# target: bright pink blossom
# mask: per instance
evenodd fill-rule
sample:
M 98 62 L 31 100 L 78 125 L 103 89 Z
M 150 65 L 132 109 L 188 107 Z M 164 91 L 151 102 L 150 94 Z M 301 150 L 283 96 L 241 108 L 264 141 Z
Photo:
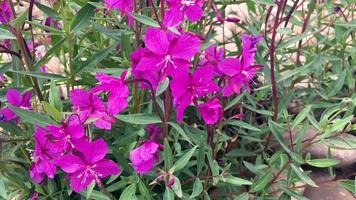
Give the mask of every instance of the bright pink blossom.
M 133 24 L 133 19 L 131 15 L 132 12 L 134 8 L 134 5 L 135 1 L 133 0 L 104 0 L 104 1 L 106 8 L 111 9 L 116 9 L 120 11 L 121 13 L 121 15 L 125 15 L 128 16 L 130 26 L 134 25 Z
M 18 107 L 24 109 L 31 109 L 30 98 L 31 100 L 32 95 L 31 91 L 28 91 L 22 94 L 17 90 L 15 89 L 8 89 L 6 95 L 7 101 L 10 105 Z M 2 118 L 1 122 L 2 121 L 9 121 L 15 119 L 16 119 L 17 123 L 19 122 L 20 118 L 18 118 L 16 114 L 9 108 L 5 107 L 0 110 L 0 118 Z
M 159 83 L 160 79 L 158 73 L 150 70 L 141 71 L 136 68 L 142 57 L 147 53 L 147 55 L 151 51 L 146 48 L 137 48 L 134 52 L 132 52 L 130 56 L 132 63 L 131 61 L 132 74 L 135 80 L 136 79 L 141 79 L 146 81 L 139 81 L 139 86 L 142 88 L 150 89 L 150 85 L 146 82 L 149 82 L 154 90 L 156 89 Z
M 46 125 L 45 128 L 50 132 L 52 137 L 54 141 L 60 149 L 59 151 L 64 153 L 65 152 L 70 152 L 75 148 L 75 144 L 77 140 L 83 139 L 85 135 L 84 131 L 84 127 L 80 124 L 80 122 L 77 115 L 72 115 L 64 122 L 63 122 L 59 125 Z
M 104 91 L 108 92 L 108 101 L 107 105 L 108 109 L 108 114 L 112 116 L 122 111 L 126 108 L 128 104 L 127 102 L 127 98 L 129 95 L 129 89 L 125 82 L 126 71 L 124 71 L 121 75 L 121 77 L 119 78 L 112 76 L 110 76 L 104 73 L 97 73 L 95 78 L 101 82 L 93 88 L 91 90 L 94 94 L 100 92 Z
M 214 98 L 204 102 L 206 103 L 199 104 L 199 109 L 200 113 L 206 124 L 214 124 L 216 123 L 222 118 L 223 114 L 223 108 L 218 99 L 219 98 Z
M 93 124 L 97 127 L 100 128 L 107 129 L 111 129 L 111 123 L 113 123 L 116 121 L 113 117 L 108 115 L 104 102 L 97 96 L 92 93 L 87 91 L 83 89 L 75 89 L 71 91 L 69 95 L 71 104 L 73 105 L 73 109 L 76 114 L 77 112 L 79 116 L 81 121 L 82 122 L 88 119 L 94 120 Z
M 130 158 L 132 165 L 137 173 L 142 174 L 147 173 L 153 166 L 155 161 L 157 162 L 159 161 L 158 152 L 157 152 L 161 145 L 155 141 L 153 140 L 146 140 L 138 147 L 130 151 Z
M 199 63 L 199 65 L 205 66 L 203 65 L 210 65 L 213 67 L 215 74 L 219 76 L 222 74 L 218 67 L 219 62 L 221 62 L 224 58 L 224 49 L 222 48 L 220 48 L 214 45 L 210 45 L 203 53 Z
M 68 173 L 67 179 L 68 177 L 70 180 L 70 187 L 76 192 L 80 192 L 89 185 L 92 181 L 96 181 L 96 183 L 101 187 L 101 179 L 102 179 L 110 175 L 120 174 L 121 170 L 116 163 L 111 160 L 104 159 L 104 158 L 108 151 L 108 147 L 103 139 L 98 139 L 90 143 L 85 142 L 77 146 L 78 153 L 74 154 L 69 154 L 59 157 L 56 161 L 56 165 L 60 167 L 64 172 Z
M 136 70 L 145 72 L 148 71 L 159 72 L 161 80 L 163 80 L 167 74 L 173 76 L 177 73 L 184 72 L 188 72 L 190 65 L 191 65 L 190 60 L 199 50 L 200 44 L 200 39 L 192 34 L 188 33 L 183 33 L 179 36 L 174 34 L 170 32 L 159 29 L 153 28 L 148 28 L 146 31 L 144 41 L 146 46 L 149 51 L 143 55 L 136 67 Z
M 36 127 L 34 134 L 35 146 L 33 151 L 31 151 L 31 157 L 32 163 L 29 170 L 30 170 L 30 175 L 33 180 L 38 183 L 39 183 L 43 180 L 45 176 L 48 176 L 49 178 L 53 178 L 56 172 L 56 166 L 55 166 L 53 158 L 55 158 L 60 155 L 59 154 L 58 149 L 56 146 L 56 144 L 51 141 L 45 129 L 38 127 Z
M 184 16 L 186 16 L 187 17 L 189 21 L 197 21 L 202 18 L 203 12 L 202 8 L 203 4 L 203 0 L 167 0 L 167 3 L 169 8 L 165 15 L 164 20 L 164 25 L 167 26 L 175 26 L 184 20 Z
M 249 90 L 249 81 L 252 80 L 255 75 L 256 71 L 262 65 L 253 65 L 253 61 L 257 43 L 262 39 L 261 36 L 255 36 L 243 35 L 242 38 L 243 45 L 242 50 L 242 55 L 238 58 L 227 58 L 218 64 L 220 70 L 226 77 L 227 82 L 225 86 L 222 91 L 224 96 L 229 96 L 235 93 L 239 95 L 242 85 L 243 85 L 248 92 Z
M 2 23 L 6 23 L 10 21 L 12 17 L 12 14 L 10 9 L 11 9 L 7 2 L 7 0 L 0 0 L 1 4 L 0 2 L 0 22 Z
M 194 71 L 192 75 L 189 75 L 189 73 L 181 73 L 176 75 L 171 82 L 170 85 L 174 99 L 174 102 L 177 107 L 176 116 L 177 121 L 181 121 L 183 118 L 183 114 L 186 107 L 193 101 L 196 103 L 196 98 L 205 96 L 206 95 L 218 91 L 219 89 L 218 85 L 212 80 L 213 72 L 212 67 L 201 67 Z

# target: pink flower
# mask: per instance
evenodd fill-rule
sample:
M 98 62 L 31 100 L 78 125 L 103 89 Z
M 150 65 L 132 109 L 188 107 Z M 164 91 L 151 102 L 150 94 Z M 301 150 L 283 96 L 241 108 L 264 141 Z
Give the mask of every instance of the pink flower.
M 53 158 L 59 156 L 58 148 L 56 146 L 49 138 L 49 136 L 44 128 L 36 127 L 34 134 L 35 143 L 35 147 L 33 151 L 31 153 L 31 159 L 32 163 L 29 170 L 31 178 L 36 182 L 39 183 L 43 180 L 45 176 L 48 176 L 49 178 L 53 178 L 56 172 L 56 167 L 54 163 Z
M 80 118 L 81 122 L 82 122 L 88 119 L 93 119 L 94 121 L 93 123 L 96 127 L 106 129 L 111 129 L 111 123 L 114 123 L 116 120 L 112 117 L 107 114 L 106 109 L 106 108 L 103 101 L 97 96 L 93 95 L 94 94 L 83 89 L 75 89 L 71 91 L 69 95 L 71 104 L 73 105 L 73 108 L 74 112 L 77 112 Z
M 69 154 L 59 157 L 56 161 L 56 165 L 60 167 L 64 172 L 68 173 L 67 179 L 68 177 L 70 180 L 70 186 L 75 192 L 79 192 L 88 186 L 92 181 L 96 181 L 96 183 L 101 187 L 101 179 L 102 179 L 110 175 L 120 174 L 121 170 L 116 163 L 111 160 L 104 159 L 104 158 L 108 151 L 108 147 L 103 139 L 98 139 L 90 143 L 88 142 L 83 142 L 82 144 L 77 146 L 78 153 L 74 154 Z
M 132 26 L 133 24 L 133 19 L 131 15 L 130 15 L 132 12 L 134 8 L 134 5 L 135 1 L 133 0 L 104 0 L 104 1 L 106 8 L 111 9 L 116 9 L 120 11 L 122 15 L 124 15 L 128 16 L 129 21 L 129 25 Z
M 12 14 L 10 9 L 11 9 L 7 2 L 7 0 L 0 0 L 1 1 L 0 6 L 0 21 L 1 23 L 5 23 L 9 22 L 12 18 Z
M 152 71 L 160 73 L 161 81 L 165 78 L 167 74 L 173 76 L 177 73 L 182 72 L 188 72 L 190 64 L 190 59 L 199 51 L 200 43 L 200 39 L 196 37 L 189 33 L 184 33 L 178 36 L 170 32 L 150 27 L 146 31 L 144 41 L 146 46 L 149 51 L 143 55 L 136 67 L 136 70 L 141 71 Z
M 223 114 L 223 108 L 220 103 L 218 99 L 219 98 L 214 98 L 204 102 L 206 103 L 199 104 L 199 109 L 200 113 L 206 124 L 214 124 L 216 123 L 222 118 Z
M 227 83 L 223 89 L 223 96 L 229 96 L 235 93 L 239 95 L 241 88 L 242 84 L 248 92 L 249 90 L 249 81 L 252 80 L 255 75 L 256 71 L 262 65 L 252 65 L 253 63 L 254 55 L 256 51 L 256 46 L 258 42 L 262 39 L 261 36 L 255 36 L 257 37 L 247 35 L 243 35 L 242 38 L 243 45 L 242 50 L 242 55 L 238 58 L 227 58 L 218 64 L 218 67 L 222 73 L 226 75 L 226 79 Z
M 24 109 L 31 109 L 30 98 L 31 100 L 32 95 L 31 91 L 28 91 L 22 94 L 17 90 L 15 89 L 8 89 L 6 94 L 7 102 L 12 105 Z M 16 119 L 17 123 L 19 123 L 19 119 L 20 120 L 14 112 L 9 108 L 5 107 L 0 110 L 0 118 L 3 118 L 0 121 L 9 121 L 15 119 Z
M 150 70 L 143 71 L 137 70 L 137 66 L 140 61 L 140 60 L 146 53 L 150 53 L 150 50 L 149 50 L 145 48 L 137 48 L 134 52 L 132 52 L 130 56 L 132 63 L 131 61 L 132 74 L 135 79 L 142 79 L 148 81 L 151 85 L 154 90 L 156 89 L 160 81 L 158 73 Z M 140 81 L 138 85 L 142 88 L 150 89 L 150 87 L 146 82 L 142 81 Z
M 129 89 L 124 81 L 125 81 L 126 71 L 124 71 L 121 75 L 121 77 L 119 78 L 112 76 L 110 76 L 104 73 L 97 73 L 95 78 L 101 82 L 98 85 L 91 89 L 91 90 L 94 94 L 99 92 L 106 91 L 108 92 L 108 105 L 107 103 L 108 110 L 108 114 L 112 116 L 124 110 L 127 106 L 127 98 L 129 95 Z
M 137 173 L 142 174 L 147 173 L 153 166 L 155 161 L 157 162 L 159 161 L 158 152 L 157 154 L 158 149 L 162 146 L 160 144 L 153 140 L 146 140 L 138 147 L 130 151 L 130 158 L 132 165 Z
M 216 75 L 220 76 L 222 74 L 218 67 L 218 63 L 222 61 L 224 58 L 224 49 L 222 48 L 218 48 L 218 47 L 214 45 L 210 45 L 203 53 L 203 55 L 199 62 L 199 65 L 206 65 L 210 64 L 213 68 Z
M 65 152 L 72 152 L 72 151 L 75 147 L 75 142 L 79 140 L 84 138 L 85 134 L 84 132 L 84 128 L 80 123 L 79 118 L 75 115 L 70 115 L 68 119 L 66 121 L 68 122 L 63 122 L 59 125 L 46 125 L 45 128 L 50 132 L 52 137 L 54 138 L 54 142 L 57 144 L 60 149 L 59 151 L 64 153 Z
M 150 139 L 155 140 L 153 139 L 159 138 L 160 134 L 161 136 L 162 130 L 158 125 L 154 124 L 150 124 L 145 127 L 145 128 L 148 134 Z
M 170 86 L 174 100 L 175 105 L 177 105 L 176 117 L 177 121 L 181 121 L 183 118 L 183 114 L 185 109 L 192 101 L 196 101 L 196 98 L 205 96 L 209 93 L 215 92 L 219 90 L 218 85 L 212 80 L 213 72 L 212 67 L 201 67 L 196 70 L 191 76 L 189 73 L 185 73 L 177 74 L 171 82 Z
M 202 0 L 167 0 L 167 3 L 169 8 L 164 18 L 164 25 L 167 26 L 175 26 L 181 22 L 182 21 L 183 21 L 185 15 L 188 19 L 188 20 L 193 22 L 198 20 L 202 18 L 203 12 L 202 8 L 203 4 Z

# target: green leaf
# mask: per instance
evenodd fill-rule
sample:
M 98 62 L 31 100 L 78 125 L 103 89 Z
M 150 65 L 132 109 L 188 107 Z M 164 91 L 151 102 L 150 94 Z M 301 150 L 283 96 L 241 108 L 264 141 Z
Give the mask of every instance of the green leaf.
M 273 176 L 272 172 L 268 171 L 270 172 L 265 173 L 262 177 L 257 179 L 257 181 L 252 184 L 251 191 L 253 192 L 257 192 L 263 190 L 271 180 L 272 180 Z
M 113 192 L 118 190 L 127 186 L 128 184 L 126 180 L 119 180 L 121 181 L 116 182 L 113 184 L 107 187 L 106 190 L 109 192 Z
M 275 138 L 277 141 L 281 146 L 292 158 L 292 159 L 301 164 L 304 163 L 304 159 L 299 155 L 291 151 L 288 147 L 284 142 L 283 138 L 282 138 L 281 134 L 284 130 L 285 129 L 273 121 L 271 120 L 268 121 L 268 126 L 270 127 L 272 134 Z
M 59 122 L 60 120 L 61 122 L 62 117 L 61 112 L 57 110 L 54 106 L 47 102 L 43 101 L 42 100 L 42 105 L 47 114 L 48 114 L 54 119 Z
M 292 123 L 292 128 L 293 128 L 300 124 L 307 116 L 311 110 L 311 105 L 309 105 L 303 109 L 295 118 Z
M 157 116 L 152 114 L 145 113 L 141 113 L 139 114 L 121 115 L 120 115 L 115 116 L 120 120 L 128 123 L 135 124 L 143 125 L 152 124 L 161 123 L 161 119 Z
M 59 16 L 58 12 L 51 8 L 45 5 L 41 4 L 37 2 L 35 2 L 35 5 L 44 13 L 52 18 L 57 19 L 61 19 L 60 14 Z
M 147 186 L 142 180 L 141 178 L 137 176 L 138 182 L 138 188 L 141 194 L 142 195 L 147 199 L 149 200 L 152 199 L 151 195 Z
M 160 27 L 159 23 L 151 18 L 146 16 L 147 15 L 142 15 L 133 13 L 131 14 L 134 19 L 144 24 L 149 26 L 158 28 Z
M 88 185 L 86 192 L 87 190 L 86 199 L 90 199 L 89 198 L 91 195 L 96 184 L 94 180 L 93 180 L 89 186 Z
M 196 146 L 191 149 L 184 155 L 178 160 L 176 161 L 174 165 L 170 170 L 170 171 L 175 172 L 173 171 L 177 171 L 184 168 L 186 166 L 193 155 L 198 146 Z
M 54 106 L 57 110 L 62 111 L 62 102 L 60 96 L 59 90 L 57 88 L 56 84 L 54 80 L 51 80 L 49 95 L 49 103 Z
M 8 199 L 6 190 L 5 185 L 2 179 L 0 179 L 0 197 L 2 197 L 4 199 Z
M 9 39 L 16 39 L 16 37 L 9 31 L 5 29 L 0 28 L 0 40 Z
M 236 200 L 249 200 L 250 198 L 248 193 L 246 192 L 245 192 L 241 194 L 235 198 L 233 199 Z
M 193 143 L 182 128 L 177 123 L 173 122 L 169 122 L 169 126 L 170 125 L 181 135 L 183 139 L 190 143 L 192 146 L 193 144 Z
M 172 167 L 173 163 L 173 158 L 172 151 L 167 138 L 165 138 L 164 142 L 164 146 L 163 155 L 165 166 L 166 169 L 170 169 Z
M 177 197 L 181 198 L 183 197 L 183 193 L 182 192 L 180 180 L 176 177 L 174 177 L 175 181 L 171 188 L 177 196 Z
M 154 95 L 159 96 L 161 94 L 168 88 L 169 84 L 169 78 L 167 78 L 169 77 L 165 78 L 163 82 L 160 82 L 156 90 L 156 94 Z
M 4 130 L 12 134 L 12 135 L 19 136 L 25 136 L 25 134 L 21 128 L 17 125 L 16 125 L 12 122 L 0 122 L 0 127 Z
M 71 32 L 76 33 L 77 33 L 83 29 L 83 28 L 87 27 L 90 23 L 91 18 L 93 17 L 95 13 L 94 11 L 95 7 L 92 5 L 87 3 L 87 4 L 82 7 L 75 16 L 72 22 L 71 27 Z
M 355 194 L 356 192 L 356 178 L 355 180 L 343 179 L 341 180 L 339 180 L 338 183 L 343 187 L 349 191 Z
M 226 176 L 228 177 L 223 177 L 222 180 L 227 183 L 231 183 L 230 184 L 241 186 L 239 185 L 252 185 L 252 182 L 251 181 L 236 177 L 232 176 Z
M 311 160 L 306 160 L 306 163 L 312 166 L 322 168 L 326 167 L 330 167 L 336 165 L 340 163 L 340 161 L 332 159 L 313 159 Z
M 166 189 L 164 193 L 163 198 L 165 200 L 174 200 L 174 194 L 172 190 L 170 188 L 166 187 Z
M 291 164 L 291 167 L 292 169 L 301 180 L 307 184 L 313 187 L 318 187 L 310 177 L 304 173 L 305 172 L 300 169 L 302 168 L 299 168 L 293 164 Z
M 47 117 L 36 112 L 31 111 L 23 109 L 10 105 L 8 105 L 9 108 L 19 116 L 22 120 L 33 124 L 36 125 L 36 124 L 41 126 L 42 127 L 43 127 L 48 124 L 57 124 L 56 122 Z
M 114 44 L 97 52 L 93 55 L 88 58 L 84 63 L 80 65 L 80 68 L 78 69 L 78 73 L 81 73 L 84 69 L 88 69 L 89 68 L 94 67 L 103 60 L 113 51 L 116 46 L 116 44 Z
M 193 190 L 191 196 L 190 194 L 190 199 L 192 199 L 199 196 L 202 192 L 203 190 L 203 186 L 202 182 L 198 179 L 196 179 L 193 186 Z
M 129 186 L 125 188 L 120 197 L 119 200 L 129 200 L 133 199 L 136 192 L 136 184 L 133 184 L 129 185 Z
M 229 120 L 231 121 L 227 121 L 226 120 L 225 125 L 231 125 L 240 127 L 246 129 L 254 131 L 258 131 L 259 132 L 262 130 L 249 124 L 245 122 L 238 120 Z
M 243 93 L 237 96 L 232 100 L 225 106 L 224 111 L 225 111 L 237 104 L 239 102 L 240 102 L 243 97 L 244 97 L 245 92 L 246 91 L 242 92 Z
M 101 192 L 100 191 L 92 190 L 90 195 L 89 198 L 89 199 L 102 200 L 110 200 L 110 198 L 108 196 Z M 88 190 L 85 190 L 80 193 L 80 194 L 85 197 L 89 196 L 88 195 Z
M 65 79 L 65 77 L 61 76 L 63 75 L 49 73 L 35 72 L 19 71 L 10 70 L 11 72 L 24 75 L 33 77 L 37 78 L 50 79 L 57 79 L 55 80 Z

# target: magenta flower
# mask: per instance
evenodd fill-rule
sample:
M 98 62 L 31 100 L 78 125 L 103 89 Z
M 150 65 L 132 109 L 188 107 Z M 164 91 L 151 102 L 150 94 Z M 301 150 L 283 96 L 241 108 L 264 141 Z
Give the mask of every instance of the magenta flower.
M 142 174 L 147 173 L 153 166 L 155 161 L 159 163 L 159 157 L 157 152 L 158 150 L 161 146 L 162 145 L 153 140 L 146 140 L 138 147 L 130 151 L 130 158 L 132 165 L 134 169 L 137 173 Z
M 256 71 L 262 65 L 253 65 L 253 61 L 257 43 L 262 39 L 261 36 L 253 36 L 243 35 L 242 38 L 243 45 L 242 50 L 242 55 L 238 58 L 227 58 L 218 64 L 220 70 L 226 77 L 227 82 L 225 86 L 222 91 L 224 96 L 229 96 L 235 93 L 239 95 L 241 88 L 242 84 L 248 92 L 249 90 L 249 81 L 252 80 L 255 75 Z
M 202 8 L 203 4 L 202 0 L 167 0 L 167 3 L 169 8 L 164 18 L 164 25 L 167 26 L 175 26 L 181 22 L 182 21 L 183 21 L 185 15 L 188 19 L 188 20 L 193 22 L 198 20 L 202 18 L 203 12 Z
M 8 89 L 6 94 L 7 102 L 12 105 L 23 109 L 31 109 L 30 98 L 31 100 L 32 95 L 31 91 L 28 91 L 22 94 L 17 90 L 15 89 Z M 0 118 L 3 120 L 0 120 L 1 121 L 9 121 L 15 119 L 16 119 L 16 122 L 19 123 L 20 118 L 18 118 L 16 114 L 9 108 L 5 107 L 0 110 Z
M 45 176 L 48 176 L 49 178 L 53 178 L 56 172 L 56 167 L 54 163 L 53 158 L 59 156 L 58 148 L 56 146 L 49 138 L 49 136 L 44 128 L 36 127 L 34 134 L 35 145 L 34 150 L 31 151 L 31 159 L 32 163 L 29 170 L 30 172 L 30 177 L 37 183 L 41 183 Z
M 208 65 L 208 64 L 212 66 L 216 75 L 220 76 L 222 74 L 218 67 L 218 63 L 222 61 L 224 58 L 224 49 L 222 48 L 218 48 L 218 47 L 214 45 L 210 45 L 203 53 L 203 55 L 199 62 L 199 65 L 203 65 L 201 66 Z
M 131 15 L 132 12 L 134 8 L 134 4 L 136 2 L 133 0 L 104 0 L 104 1 L 106 8 L 111 9 L 116 9 L 120 11 L 121 13 L 121 15 L 125 15 L 128 16 L 129 24 L 131 27 L 133 24 L 133 19 Z
M 146 31 L 144 41 L 147 48 L 150 52 L 145 53 L 140 60 L 135 69 L 143 72 L 150 71 L 159 72 L 161 80 L 164 79 L 167 74 L 173 76 L 177 73 L 182 72 L 188 72 L 189 66 L 191 65 L 189 61 L 199 50 L 200 44 L 200 39 L 196 37 L 189 33 L 184 33 L 178 36 L 170 32 L 150 27 Z
M 140 61 L 140 60 L 146 53 L 150 53 L 150 50 L 149 50 L 145 48 L 138 48 L 133 52 L 132 52 L 130 56 L 132 63 L 131 61 L 131 65 L 132 71 L 131 72 L 135 80 L 136 79 L 141 79 L 146 80 L 144 81 L 140 81 L 138 85 L 142 88 L 150 89 L 150 87 L 145 81 L 148 81 L 151 85 L 154 90 L 156 89 L 160 81 L 158 73 L 149 70 L 143 71 L 137 70 L 137 66 Z
M 158 125 L 154 124 L 150 124 L 145 127 L 146 131 L 147 132 L 150 139 L 153 140 L 159 138 L 160 134 L 161 136 L 162 130 Z
M 207 100 L 205 103 L 199 104 L 199 109 L 200 113 L 206 124 L 214 124 L 218 122 L 223 116 L 223 108 L 218 99 L 219 98 L 212 98 L 214 99 Z
M 111 117 L 112 116 L 124 110 L 127 106 L 127 98 L 129 95 L 129 89 L 126 84 L 125 81 L 126 71 L 124 71 L 121 75 L 121 77 L 119 78 L 112 76 L 110 76 L 104 73 L 97 73 L 95 78 L 101 82 L 98 85 L 91 89 L 91 90 L 94 94 L 100 92 L 104 91 L 108 92 L 108 102 L 107 106 L 108 108 L 108 113 Z
M 12 14 L 10 9 L 11 9 L 7 2 L 7 0 L 0 0 L 1 1 L 0 6 L 0 21 L 1 23 L 5 23 L 9 22 L 12 18 Z
M 90 143 L 86 142 L 82 143 L 77 146 L 78 154 L 69 154 L 59 157 L 56 161 L 56 165 L 60 167 L 64 172 L 68 173 L 67 177 L 70 181 L 70 186 L 75 192 L 79 192 L 88 186 L 92 181 L 96 181 L 96 183 L 101 187 L 101 179 L 102 179 L 110 175 L 120 174 L 121 170 L 116 163 L 111 160 L 104 159 L 104 158 L 108 151 L 108 147 L 103 139 L 98 139 Z
M 107 114 L 106 108 L 103 101 L 97 96 L 92 93 L 87 91 L 83 89 L 75 89 L 71 91 L 69 95 L 71 104 L 73 105 L 73 108 L 74 112 L 78 113 L 81 122 L 82 122 L 88 119 L 94 120 L 93 124 L 97 127 L 100 128 L 107 129 L 111 129 L 111 123 L 114 123 L 116 120 L 112 117 Z
M 243 67 L 243 68 L 247 68 L 251 66 L 253 64 L 254 56 L 257 50 L 257 44 L 262 40 L 262 36 L 260 35 L 252 36 L 245 34 L 244 33 L 241 37 L 242 43 L 242 50 L 241 63 Z
M 59 151 L 64 153 L 65 152 L 71 152 L 75 148 L 75 144 L 77 140 L 83 139 L 85 135 L 84 131 L 84 127 L 81 125 L 79 120 L 77 116 L 76 115 L 72 115 L 65 121 L 67 122 L 63 122 L 59 125 L 46 125 L 45 127 L 51 134 L 51 135 L 54 139 L 54 141 L 60 149 Z
M 205 96 L 209 93 L 215 92 L 219 90 L 218 85 L 212 80 L 213 72 L 212 67 L 201 67 L 196 70 L 191 76 L 187 73 L 177 74 L 171 82 L 170 85 L 174 99 L 174 104 L 177 105 L 176 118 L 178 122 L 182 120 L 185 108 L 193 101 L 194 101 L 196 105 L 196 98 Z

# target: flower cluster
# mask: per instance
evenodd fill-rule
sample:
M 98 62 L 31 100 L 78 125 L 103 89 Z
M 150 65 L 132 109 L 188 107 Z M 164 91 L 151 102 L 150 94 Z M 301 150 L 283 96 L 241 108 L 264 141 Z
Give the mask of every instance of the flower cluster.
M 111 129 L 111 124 L 116 122 L 114 115 L 127 108 L 127 98 L 129 94 L 129 90 L 124 81 L 125 73 L 119 78 L 102 73 L 98 73 L 96 77 L 99 83 L 90 90 L 80 89 L 75 89 L 70 92 L 69 99 L 74 112 L 61 122 L 60 125 L 47 125 L 42 128 L 37 126 L 34 134 L 35 142 L 34 150 L 31 151 L 31 155 L 32 163 L 30 167 L 30 175 L 35 182 L 41 182 L 46 177 L 53 178 L 56 172 L 56 166 L 60 167 L 63 171 L 67 173 L 67 177 L 70 181 L 70 185 L 73 190 L 77 192 L 82 190 L 94 180 L 100 187 L 102 178 L 120 173 L 121 169 L 111 160 L 103 159 L 108 151 L 108 147 L 104 140 L 100 138 L 93 141 L 90 138 L 85 132 L 83 125 L 88 125 L 92 124 L 98 128 L 107 129 Z M 97 95 L 105 91 L 108 95 L 107 104 Z
M 188 106 L 193 105 L 199 112 L 203 121 L 209 125 L 218 124 L 223 117 L 223 99 L 234 94 L 239 94 L 242 88 L 250 90 L 249 84 L 255 75 L 257 69 L 263 65 L 253 63 L 256 50 L 256 46 L 263 37 L 244 34 L 241 38 L 242 42 L 241 55 L 226 57 L 224 49 L 215 45 L 211 45 L 202 50 L 203 36 L 187 31 L 181 26 L 185 18 L 192 22 L 200 20 L 203 14 L 204 0 L 167 0 L 167 10 L 161 17 L 160 28 L 154 27 L 147 27 L 144 33 L 143 45 L 131 53 L 131 73 L 123 72 L 119 78 L 101 72 L 96 74 L 97 85 L 89 89 L 77 88 L 70 91 L 69 100 L 72 106 L 72 113 L 66 116 L 59 125 L 49 124 L 43 127 L 36 126 L 34 134 L 34 148 L 31 152 L 32 163 L 30 167 L 30 175 L 35 182 L 40 183 L 45 177 L 54 178 L 58 167 L 66 173 L 72 189 L 78 193 L 94 181 L 100 186 L 103 178 L 120 173 L 122 169 L 113 161 L 104 158 L 108 152 L 108 146 L 102 138 L 93 140 L 83 127 L 92 125 L 100 129 L 110 130 L 116 121 L 115 115 L 125 110 L 128 105 L 129 89 L 126 79 L 127 73 L 132 75 L 131 83 L 137 83 L 140 88 L 147 89 L 154 91 L 165 80 L 170 80 L 166 91 L 170 96 L 169 101 L 175 108 L 176 119 L 179 123 L 184 120 L 184 112 Z M 159 160 L 159 150 L 163 149 L 160 143 L 161 127 L 150 125 L 146 127 L 149 137 L 140 142 L 138 146 L 130 151 L 129 156 L 132 166 L 137 173 L 142 174 L 149 172 Z M 105 6 L 109 9 L 118 9 L 122 15 L 128 16 L 130 26 L 134 23 L 131 14 L 134 9 L 134 0 L 104 0 Z M 24 109 L 31 109 L 30 99 L 31 92 L 22 93 L 10 88 L 7 92 L 7 100 L 9 104 Z M 5 107 L 0 110 L 1 121 L 20 120 L 9 107 Z M 8 18 L 8 5 L 3 1 L 1 5 L 2 19 L 0 16 L 0 21 L 4 23 L 5 17 Z M 48 19 L 45 24 L 50 24 L 52 19 Z

